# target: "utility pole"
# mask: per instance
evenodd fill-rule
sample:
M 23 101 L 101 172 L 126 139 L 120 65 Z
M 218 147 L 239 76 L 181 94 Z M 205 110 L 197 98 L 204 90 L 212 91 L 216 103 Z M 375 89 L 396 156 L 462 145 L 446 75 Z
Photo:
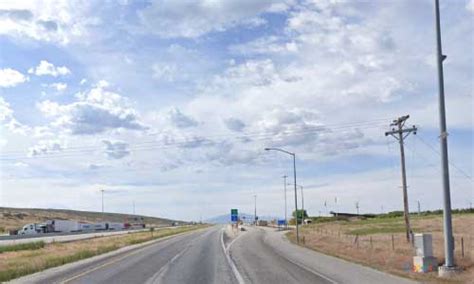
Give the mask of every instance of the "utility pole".
M 336 211 L 336 215 L 335 213 L 336 219 L 338 216 L 338 209 L 337 202 L 338 204 L 338 199 L 339 198 L 335 197 L 335 205 L 336 209 L 335 207 Z
M 284 194 L 285 210 L 285 225 L 286 229 L 288 225 L 287 216 L 287 198 L 286 183 L 287 185 L 286 181 L 287 177 L 286 175 L 283 176 L 284 182 Z
M 391 135 L 392 136 L 399 141 L 401 157 L 402 184 L 403 192 L 404 212 L 404 216 L 406 228 L 406 237 L 408 243 L 411 239 L 411 229 L 409 219 L 408 197 L 407 190 L 406 172 L 405 165 L 404 140 L 412 131 L 415 135 L 417 130 L 417 129 L 414 125 L 410 128 L 404 128 L 406 121 L 409 117 L 409 115 L 405 115 L 393 121 L 390 125 L 393 129 L 391 131 L 385 132 L 385 136 Z
M 418 215 L 422 214 L 421 213 L 421 208 L 420 201 L 417 201 L 418 207 Z
M 254 217 L 255 225 L 257 225 L 257 195 L 254 195 Z
M 356 209 L 357 211 L 357 215 L 359 215 L 359 203 L 358 200 L 355 204 Z
M 435 0 L 435 24 L 436 34 L 437 60 L 438 78 L 439 100 L 440 142 L 442 170 L 443 192 L 443 212 L 444 234 L 445 256 L 445 261 L 444 268 L 440 268 L 440 273 L 446 272 L 449 273 L 455 267 L 454 258 L 454 242 L 452 230 L 451 203 L 448 158 L 447 132 L 445 106 L 444 84 L 443 63 L 447 56 L 442 54 L 442 49 L 441 32 L 440 21 L 439 0 Z

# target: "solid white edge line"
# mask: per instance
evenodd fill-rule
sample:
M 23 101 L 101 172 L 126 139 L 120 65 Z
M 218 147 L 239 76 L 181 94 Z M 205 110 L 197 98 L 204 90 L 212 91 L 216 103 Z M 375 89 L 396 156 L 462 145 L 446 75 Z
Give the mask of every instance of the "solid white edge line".
M 231 258 L 228 250 L 225 246 L 224 241 L 224 229 L 222 229 L 221 234 L 221 243 L 223 251 L 226 257 L 227 261 L 233 272 L 235 277 L 237 280 L 239 284 L 245 284 L 245 282 L 243 278 L 237 268 L 235 264 Z M 229 244 L 229 246 L 228 248 L 231 246 Z

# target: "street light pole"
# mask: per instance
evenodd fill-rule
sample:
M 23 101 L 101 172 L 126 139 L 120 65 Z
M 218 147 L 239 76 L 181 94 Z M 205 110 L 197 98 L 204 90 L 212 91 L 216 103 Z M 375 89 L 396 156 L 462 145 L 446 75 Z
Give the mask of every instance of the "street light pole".
M 303 186 L 300 186 L 301 193 L 302 199 L 302 222 L 304 222 L 304 207 L 305 209 L 304 204 L 304 197 L 303 190 Z
M 102 189 L 101 188 L 102 202 L 102 214 L 104 214 L 104 191 L 106 190 Z
M 302 221 L 304 221 L 304 198 L 303 187 L 304 186 L 300 185 L 297 184 L 298 187 L 300 187 L 301 196 L 302 202 L 301 209 L 303 213 L 302 214 Z M 287 184 L 290 185 L 292 184 Z
M 254 217 L 255 225 L 257 225 L 257 195 L 254 195 Z
M 288 224 L 287 219 L 287 199 L 286 184 L 286 180 L 287 176 L 285 175 L 283 176 L 284 182 L 284 196 L 285 208 L 284 213 L 285 211 L 285 226 L 287 229 Z
M 282 152 L 292 156 L 293 157 L 293 161 L 294 181 L 294 185 L 295 205 L 295 210 L 296 236 L 297 244 L 299 244 L 299 232 L 298 217 L 297 194 L 297 189 L 296 170 L 296 154 L 282 149 L 276 148 L 265 148 L 266 151 L 272 151 L 270 150 Z
M 295 209 L 296 217 L 295 215 L 296 225 L 296 230 L 297 244 L 299 244 L 299 232 L 298 215 L 297 196 L 297 192 L 296 173 L 296 157 L 295 153 L 289 153 L 293 156 L 293 160 L 294 178 L 294 182 L 295 200 Z

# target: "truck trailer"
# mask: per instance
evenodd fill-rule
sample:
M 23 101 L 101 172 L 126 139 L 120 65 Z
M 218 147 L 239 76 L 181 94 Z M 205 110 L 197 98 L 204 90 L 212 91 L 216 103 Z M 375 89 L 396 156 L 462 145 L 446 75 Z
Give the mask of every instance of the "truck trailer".
M 54 219 L 55 220 L 48 220 L 46 224 L 53 229 L 51 232 L 74 232 L 81 231 L 81 227 L 79 222 L 75 221 Z

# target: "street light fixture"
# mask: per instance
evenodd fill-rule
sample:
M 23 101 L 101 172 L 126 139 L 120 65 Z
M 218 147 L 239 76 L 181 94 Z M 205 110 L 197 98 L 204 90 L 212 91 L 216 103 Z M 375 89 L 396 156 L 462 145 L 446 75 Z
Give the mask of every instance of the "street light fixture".
M 297 190 L 296 171 L 296 154 L 279 148 L 265 148 L 266 151 L 278 151 L 292 156 L 293 158 L 294 181 L 295 203 L 295 211 L 296 217 L 295 215 L 296 225 L 296 238 L 298 245 L 299 243 L 299 231 L 298 220 L 298 216 L 297 211 L 298 213 L 297 198 Z

